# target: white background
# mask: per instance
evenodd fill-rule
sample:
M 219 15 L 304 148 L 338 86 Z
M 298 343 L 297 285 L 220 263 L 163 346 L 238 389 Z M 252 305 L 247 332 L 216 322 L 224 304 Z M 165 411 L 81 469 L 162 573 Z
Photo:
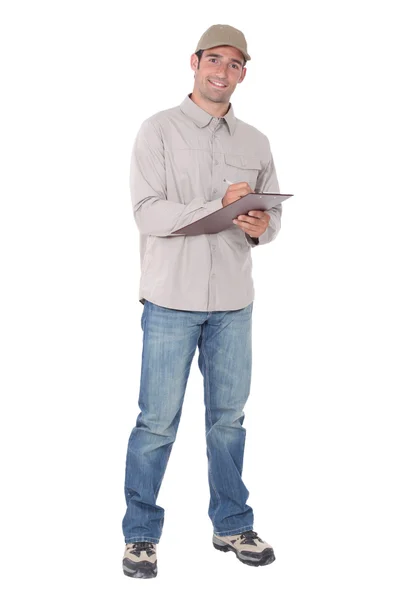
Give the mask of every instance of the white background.
M 399 211 L 398 26 L 394 17 L 395 2 L 318 1 L 214 2 L 51 1 L 3 2 L 0 16 L 1 72 L 1 368 L 2 372 L 1 479 L 2 585 L 9 586 L 6 598 L 128 598 L 145 592 L 147 598 L 201 596 L 235 598 L 308 599 L 399 598 L 398 423 L 395 415 L 399 399 Z M 274 547 L 277 560 L 268 567 L 253 569 L 212 547 L 204 431 L 203 387 L 195 353 L 181 423 L 158 501 L 166 510 L 164 530 L 158 549 L 159 573 L 154 581 L 133 580 L 122 575 L 125 456 L 129 434 L 136 421 L 142 346 L 139 300 L 139 239 L 129 195 L 129 161 L 134 138 L 142 120 L 158 111 L 180 104 L 193 85 L 190 56 L 203 32 L 213 23 L 229 23 L 245 32 L 251 57 L 246 78 L 232 98 L 236 115 L 264 132 L 270 140 L 282 193 L 295 194 L 284 206 L 281 232 L 273 244 L 252 249 L 256 295 L 253 316 L 253 380 L 244 423 L 247 433 L 243 476 L 255 514 L 255 530 Z

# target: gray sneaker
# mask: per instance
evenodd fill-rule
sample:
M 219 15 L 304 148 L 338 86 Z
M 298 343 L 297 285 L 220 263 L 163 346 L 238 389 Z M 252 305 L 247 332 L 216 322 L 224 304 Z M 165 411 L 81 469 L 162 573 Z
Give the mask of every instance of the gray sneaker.
M 123 561 L 123 571 L 126 576 L 137 578 L 154 578 L 157 574 L 157 565 L 156 544 L 146 541 L 126 543 L 125 551 Z
M 260 566 L 272 563 L 275 559 L 273 548 L 259 537 L 256 532 L 250 530 L 239 534 L 228 536 L 219 536 L 213 533 L 213 542 L 214 548 L 224 552 L 233 551 L 241 562 L 247 565 L 254 566 Z

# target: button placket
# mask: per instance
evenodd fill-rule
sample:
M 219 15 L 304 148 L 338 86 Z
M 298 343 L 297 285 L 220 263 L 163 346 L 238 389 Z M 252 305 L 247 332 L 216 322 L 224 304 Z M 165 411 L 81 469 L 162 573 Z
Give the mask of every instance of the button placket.
M 219 124 L 215 123 L 215 119 L 213 118 L 211 124 L 212 122 L 213 130 L 211 135 L 212 155 L 212 183 L 213 185 L 212 194 L 215 195 L 217 194 L 218 190 L 215 186 L 216 173 L 214 168 L 216 164 L 218 164 L 215 158 L 215 132 L 218 125 Z
M 211 168 L 212 172 L 211 174 L 212 176 L 212 193 L 214 198 L 218 192 L 218 188 L 216 186 L 217 175 L 218 176 L 216 167 L 218 163 L 215 156 L 215 148 L 216 130 L 218 126 L 218 120 L 213 119 L 212 122 L 214 126 L 211 136 L 212 158 Z M 215 294 L 216 276 L 213 271 L 216 259 L 215 255 L 216 249 L 216 244 L 213 242 L 211 242 L 214 236 L 210 236 L 209 241 L 210 241 L 211 265 L 211 269 L 209 283 L 209 305 L 212 305 L 214 302 Z
M 221 167 L 221 160 L 215 156 L 216 145 L 219 149 L 218 140 L 216 134 L 217 130 L 221 128 L 222 120 L 217 118 L 212 119 L 212 124 L 214 128 L 211 135 L 212 159 L 212 193 L 215 197 L 220 193 L 221 181 L 222 175 L 220 171 Z

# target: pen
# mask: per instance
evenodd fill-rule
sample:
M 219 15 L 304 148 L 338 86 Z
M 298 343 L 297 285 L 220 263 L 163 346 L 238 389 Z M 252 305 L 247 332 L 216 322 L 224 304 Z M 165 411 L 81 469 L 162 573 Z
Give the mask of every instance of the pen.
M 233 185 L 233 182 L 230 181 L 225 178 L 222 180 L 230 185 Z

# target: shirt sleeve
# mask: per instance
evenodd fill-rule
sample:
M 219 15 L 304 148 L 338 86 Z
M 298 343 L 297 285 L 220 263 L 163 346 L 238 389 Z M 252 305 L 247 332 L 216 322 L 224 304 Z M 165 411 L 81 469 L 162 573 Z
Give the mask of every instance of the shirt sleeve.
M 269 225 L 264 233 L 258 238 L 251 238 L 246 232 L 246 238 L 251 246 L 262 245 L 270 242 L 274 240 L 278 234 L 281 227 L 282 202 L 275 207 L 269 210 L 265 211 L 270 217 Z M 280 190 L 273 158 L 272 153 L 269 162 L 263 167 L 258 177 L 255 191 L 258 193 L 280 193 Z
M 179 202 L 173 197 L 167 196 L 164 147 L 161 132 L 153 122 L 146 120 L 142 125 L 137 135 L 132 152 L 130 174 L 130 190 L 135 222 L 141 234 L 165 237 L 172 235 L 172 232 L 222 208 L 222 197 L 209 201 L 201 197 L 195 198 L 186 204 Z

